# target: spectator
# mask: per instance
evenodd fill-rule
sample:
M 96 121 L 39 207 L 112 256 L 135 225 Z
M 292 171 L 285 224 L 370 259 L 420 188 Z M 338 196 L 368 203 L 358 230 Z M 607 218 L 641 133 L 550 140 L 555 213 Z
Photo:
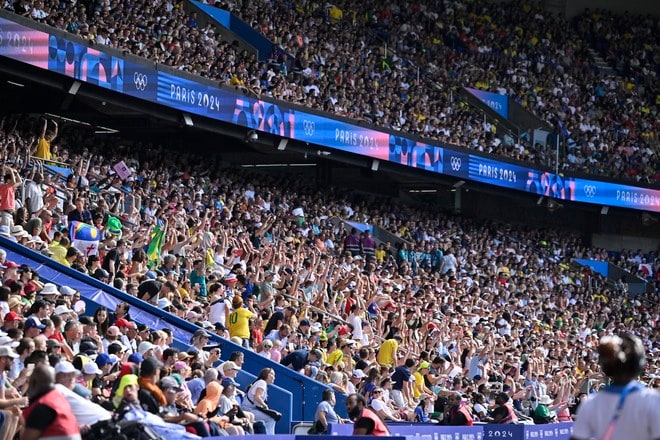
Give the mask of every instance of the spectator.
M 57 436 L 72 439 L 80 437 L 80 432 L 76 418 L 68 401 L 55 387 L 55 375 L 52 369 L 46 365 L 37 365 L 30 376 L 29 389 L 30 405 L 22 412 L 25 420 L 25 430 L 22 438 L 29 439 Z
M 14 226 L 14 222 L 13 218 L 16 207 L 15 192 L 16 188 L 22 184 L 22 179 L 19 173 L 4 162 L 3 167 L 3 175 L 4 179 L 2 184 L 0 184 L 0 225 L 5 225 L 11 228 Z
M 160 376 L 160 369 L 163 364 L 153 357 L 143 360 L 140 369 L 140 377 L 139 382 L 140 388 L 138 394 L 141 405 L 147 411 L 153 414 L 158 414 L 161 407 L 166 405 L 166 399 L 161 389 L 157 386 Z
M 246 435 L 241 425 L 233 425 L 229 416 L 222 414 L 218 415 L 218 407 L 221 397 L 221 385 L 217 382 L 210 382 L 206 388 L 206 394 L 204 398 L 200 399 L 195 410 L 195 414 L 200 414 L 202 418 L 217 425 L 226 431 L 229 435 Z
M 500 424 L 507 424 L 514 423 L 518 418 L 513 408 L 510 403 L 510 398 L 508 394 L 502 392 L 497 394 L 495 401 L 496 406 L 493 412 L 493 423 Z
M 413 377 L 411 371 L 415 364 L 414 360 L 410 359 L 406 359 L 405 364 L 395 367 L 392 376 L 393 387 L 390 395 L 396 408 L 400 409 L 404 409 L 410 405 L 413 401 L 412 378 Z
M 307 364 L 321 361 L 323 357 L 322 353 L 318 350 L 315 349 L 310 351 L 305 349 L 299 349 L 301 350 L 296 350 L 290 353 L 280 361 L 281 365 L 287 366 L 296 371 L 301 372 Z
M 336 403 L 336 399 L 334 391 L 327 389 L 323 391 L 322 400 L 317 407 L 315 415 L 315 422 L 312 434 L 328 434 L 329 432 L 330 424 L 335 424 L 343 422 L 336 413 L 334 407 Z
M 48 126 L 49 122 L 47 118 L 43 118 L 43 124 L 41 132 L 34 155 L 38 158 L 48 161 L 52 160 L 51 148 L 51 144 L 57 136 L 59 127 L 56 121 L 51 121 L 52 126 L 52 130 L 48 130 Z
M 247 308 L 243 307 L 243 299 L 239 296 L 234 296 L 232 300 L 232 306 L 233 310 L 229 316 L 229 323 L 228 327 L 230 336 L 240 338 L 244 347 L 249 347 L 250 343 L 249 338 L 250 338 L 249 323 L 250 319 L 257 317 L 255 313 Z
M 275 371 L 269 368 L 264 368 L 260 373 L 257 380 L 250 386 L 246 392 L 245 398 L 242 403 L 242 408 L 247 412 L 252 412 L 255 416 L 255 421 L 262 421 L 265 426 L 266 433 L 270 435 L 274 435 L 275 423 L 277 421 L 261 409 L 269 410 L 267 386 L 275 381 Z
M 112 416 L 112 414 L 99 405 L 90 401 L 74 391 L 76 380 L 80 373 L 69 361 L 61 360 L 55 366 L 55 387 L 66 399 L 70 405 L 79 427 L 88 427 L 100 421 L 109 420 Z
M 612 386 L 582 402 L 578 410 L 572 438 L 585 439 L 595 436 L 599 438 L 616 438 L 628 436 L 632 438 L 647 439 L 657 438 L 660 434 L 660 421 L 658 417 L 660 398 L 658 391 L 649 389 L 634 381 L 647 365 L 643 346 L 639 338 L 633 335 L 625 333 L 621 335 L 603 338 L 598 346 L 599 362 L 603 371 L 612 381 Z M 626 411 L 626 407 L 636 409 Z
M 472 426 L 473 422 L 472 416 L 463 401 L 462 395 L 458 392 L 453 392 L 447 398 L 448 402 L 443 419 L 444 424 L 455 426 Z
M 403 342 L 401 336 L 395 335 L 391 338 L 383 341 L 377 354 L 377 360 L 379 365 L 384 366 L 393 367 L 398 365 L 398 351 L 399 343 Z
M 373 428 L 367 430 L 371 435 L 382 436 L 389 436 L 390 432 L 387 426 L 379 416 L 367 407 L 367 403 L 365 399 L 362 395 L 356 393 L 348 396 L 346 400 L 346 408 L 349 419 L 355 423 L 353 435 L 358 435 L 362 433 L 363 425 L 362 419 L 369 419 L 373 424 Z

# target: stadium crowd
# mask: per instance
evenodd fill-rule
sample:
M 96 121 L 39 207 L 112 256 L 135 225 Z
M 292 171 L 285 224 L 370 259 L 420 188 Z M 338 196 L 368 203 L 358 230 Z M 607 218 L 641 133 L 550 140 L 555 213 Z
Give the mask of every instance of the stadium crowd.
M 643 340 L 650 361 L 643 380 L 658 387 L 658 290 L 629 299 L 623 286 L 610 286 L 595 274 L 570 264 L 573 257 L 606 258 L 604 251 L 587 248 L 578 235 L 478 221 L 378 200 L 352 198 L 335 189 L 318 190 L 303 179 L 259 175 L 220 166 L 214 159 L 92 134 L 76 126 L 61 127 L 47 119 L 3 118 L 0 146 L 4 180 L 0 187 L 0 234 L 203 327 L 192 337 L 190 350 L 184 353 L 170 347 L 171 331 L 151 329 L 131 320 L 128 304 L 87 316 L 77 303 L 81 292 L 41 281 L 35 270 L 2 259 L 3 286 L 0 293 L 4 334 L 0 355 L 11 391 L 4 393 L 8 408 L 26 405 L 19 392 L 25 391 L 33 370 L 41 382 L 54 381 L 84 397 L 63 391 L 72 405 L 88 408 L 76 421 L 86 431 L 91 421 L 108 417 L 107 409 L 127 419 L 148 417 L 150 426 L 165 433 L 184 427 L 195 434 L 273 432 L 275 419 L 266 412 L 268 384 L 275 380 L 273 370 L 265 369 L 238 407 L 231 380 L 243 361 L 239 353 L 217 368 L 220 352 L 204 350 L 210 331 L 331 386 L 335 392 L 358 393 L 385 420 L 438 420 L 452 425 L 473 420 L 508 422 L 529 416 L 539 423 L 570 419 L 577 402 L 605 384 L 592 351 L 601 336 L 626 330 L 636 332 Z M 77 249 L 69 228 L 74 221 L 95 225 L 101 237 L 97 256 Z M 383 226 L 403 239 L 401 246 L 375 242 L 370 233 L 347 228 L 337 217 L 359 224 Z M 329 391 L 318 409 L 319 430 L 335 419 Z M 67 178 L 49 172 L 48 161 L 58 161 L 72 172 Z M 660 264 L 654 253 L 644 255 L 656 280 Z M 121 180 L 112 167 L 123 160 L 131 174 Z M 56 365 L 54 379 L 40 364 Z M 27 427 L 41 427 L 27 415 Z
M 615 16 L 599 11 L 588 11 L 571 22 L 544 12 L 538 4 L 514 1 L 493 5 L 486 1 L 390 2 L 367 1 L 357 10 L 354 3 L 342 0 L 333 3 L 268 1 L 247 2 L 219 1 L 214 4 L 236 14 L 275 43 L 270 62 L 263 62 L 222 38 L 221 31 L 210 24 L 200 28 L 196 11 L 190 14 L 182 1 L 87 2 L 62 2 L 47 0 L 37 4 L 5 2 L 5 8 L 78 35 L 95 44 L 111 46 L 201 76 L 212 78 L 260 96 L 269 96 L 396 130 L 537 164 L 554 165 L 554 156 L 537 144 L 495 133 L 494 126 L 462 103 L 457 94 L 461 87 L 472 87 L 509 96 L 560 133 L 565 140 L 564 169 L 653 184 L 659 183 L 657 120 L 657 65 L 652 56 L 658 49 L 657 37 L 652 36 L 658 20 L 649 17 Z M 602 53 L 615 69 L 614 75 L 599 68 L 590 49 Z

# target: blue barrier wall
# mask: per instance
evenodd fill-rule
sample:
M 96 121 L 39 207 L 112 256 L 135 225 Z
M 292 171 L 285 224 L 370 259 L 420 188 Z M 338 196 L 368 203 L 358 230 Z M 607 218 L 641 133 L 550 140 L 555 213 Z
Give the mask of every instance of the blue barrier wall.
M 70 286 L 80 291 L 83 298 L 97 304 L 103 305 L 112 310 L 118 302 L 123 301 L 131 305 L 131 316 L 137 321 L 148 325 L 152 329 L 171 328 L 180 348 L 189 342 L 191 336 L 199 327 L 189 322 L 163 311 L 158 308 L 77 271 L 62 265 L 42 255 L 6 239 L 0 236 L 0 247 L 7 251 L 9 260 L 27 264 L 38 272 L 41 277 L 57 284 Z M 271 361 L 216 335 L 212 335 L 211 341 L 223 346 L 221 358 L 226 361 L 233 351 L 243 351 L 245 358 L 244 371 L 256 377 L 262 369 L 268 367 L 273 368 L 276 373 L 276 383 L 269 388 L 269 394 L 272 406 L 282 412 L 283 416 L 276 428 L 278 433 L 288 433 L 291 420 L 313 420 L 317 404 L 322 400 L 322 393 L 327 387 L 299 373 Z M 337 408 L 341 414 L 345 412 L 345 396 L 337 394 Z M 246 386 L 241 380 L 240 385 Z

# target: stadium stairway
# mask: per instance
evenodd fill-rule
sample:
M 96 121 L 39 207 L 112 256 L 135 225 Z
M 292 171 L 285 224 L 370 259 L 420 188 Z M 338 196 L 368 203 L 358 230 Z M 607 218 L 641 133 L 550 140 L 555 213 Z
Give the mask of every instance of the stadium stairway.
M 236 37 L 241 39 L 244 44 L 246 44 L 255 50 L 259 61 L 268 61 L 269 56 L 273 50 L 274 43 L 254 29 L 250 25 L 234 14 L 223 9 L 198 1 L 191 0 L 187 3 L 192 7 L 191 11 L 198 11 L 205 15 L 208 19 L 227 32 Z M 287 58 L 293 60 L 291 56 L 287 54 Z
M 61 286 L 66 285 L 79 291 L 87 307 L 85 314 L 90 316 L 98 306 L 104 306 L 113 311 L 116 304 L 123 301 L 129 304 L 131 317 L 137 322 L 148 325 L 152 329 L 170 328 L 173 333 L 176 348 L 187 349 L 192 335 L 199 327 L 145 302 L 75 270 L 60 264 L 41 254 L 0 236 L 0 247 L 6 251 L 8 260 L 21 264 L 26 264 L 37 271 L 41 279 Z M 228 340 L 213 334 L 209 344 L 221 346 L 221 361 L 225 362 L 234 351 L 244 352 L 245 362 L 237 380 L 243 390 L 252 382 L 263 368 L 273 368 L 276 373 L 276 382 L 269 387 L 269 405 L 282 412 L 283 416 L 276 426 L 276 434 L 289 434 L 292 421 L 314 420 L 316 406 L 322 399 L 322 393 L 327 387 L 297 372 L 273 362 Z M 338 394 L 336 407 L 341 415 L 345 418 L 345 396 Z
M 625 279 L 628 286 L 627 294 L 631 296 L 639 295 L 645 293 L 651 286 L 647 281 L 612 263 L 607 261 L 584 259 L 573 259 L 572 261 L 578 265 L 587 267 L 606 278 L 606 279 L 611 286 L 615 286 L 620 279 Z

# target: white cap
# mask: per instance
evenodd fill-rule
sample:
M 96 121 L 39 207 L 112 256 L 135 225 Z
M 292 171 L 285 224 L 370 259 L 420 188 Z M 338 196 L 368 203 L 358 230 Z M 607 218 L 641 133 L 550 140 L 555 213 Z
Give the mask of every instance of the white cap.
M 13 348 L 17 347 L 19 344 L 19 342 L 14 340 L 5 334 L 5 335 L 0 336 L 0 346 L 7 346 Z
M 83 370 L 82 370 L 84 374 L 94 374 L 99 375 L 97 374 L 102 374 L 102 372 L 98 367 L 95 362 L 88 362 L 84 365 Z
M 5 345 L 4 346 L 0 346 L 0 357 L 4 357 L 17 358 L 18 354 L 10 347 Z
M 61 286 L 60 289 L 61 294 L 65 296 L 72 296 L 74 295 L 76 291 L 72 288 L 68 286 Z
M 65 305 L 60 305 L 56 307 L 55 306 L 54 312 L 57 316 L 58 315 L 69 313 L 74 313 L 74 311 L 69 308 Z
M 55 368 L 55 372 L 56 374 L 61 373 L 67 374 L 68 373 L 79 373 L 79 372 L 70 362 L 66 361 L 61 361 L 56 364 Z M 90 364 L 89 362 L 87 365 Z

